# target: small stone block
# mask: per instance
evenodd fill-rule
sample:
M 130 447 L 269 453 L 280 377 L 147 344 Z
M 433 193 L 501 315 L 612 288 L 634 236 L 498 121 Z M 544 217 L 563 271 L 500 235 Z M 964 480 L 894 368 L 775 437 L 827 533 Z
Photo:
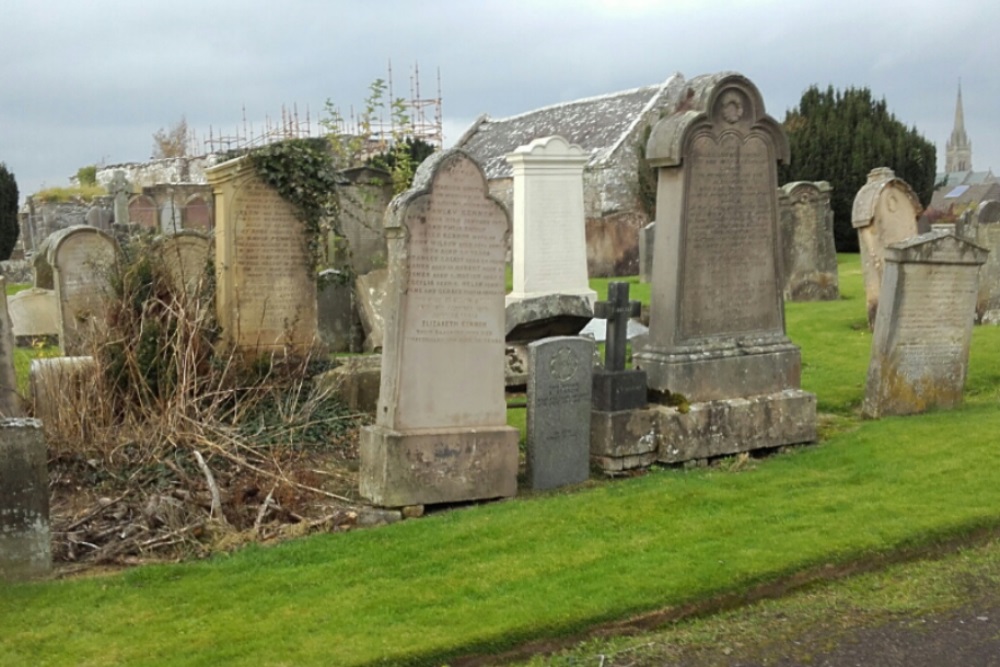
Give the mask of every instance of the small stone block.
M 595 368 L 593 379 L 593 394 L 592 405 L 594 410 L 609 412 L 615 412 L 643 407 L 647 404 L 647 377 L 644 370 L 635 370 L 609 371 Z

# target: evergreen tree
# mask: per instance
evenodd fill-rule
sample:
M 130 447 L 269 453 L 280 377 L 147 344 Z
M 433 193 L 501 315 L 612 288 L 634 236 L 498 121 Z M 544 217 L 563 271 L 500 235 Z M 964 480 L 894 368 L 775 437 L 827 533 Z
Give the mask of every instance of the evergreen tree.
M 17 184 L 14 175 L 9 171 L 4 163 L 0 162 L 0 261 L 9 259 L 18 239 L 19 234 L 18 211 L 18 202 L 19 194 Z
M 788 111 L 784 123 L 789 139 L 791 154 L 791 164 L 781 166 L 779 175 L 782 183 L 794 181 L 829 181 L 833 187 L 831 206 L 834 214 L 835 240 L 838 251 L 858 251 L 857 234 L 850 223 L 854 196 L 867 180 L 868 171 L 877 167 L 889 167 L 912 187 L 923 203 L 929 203 L 933 191 L 936 166 L 936 148 L 913 128 L 908 128 L 889 111 L 885 99 L 876 101 L 868 88 L 849 88 L 845 91 L 834 90 L 832 86 L 823 91 L 813 85 L 803 95 L 797 108 Z

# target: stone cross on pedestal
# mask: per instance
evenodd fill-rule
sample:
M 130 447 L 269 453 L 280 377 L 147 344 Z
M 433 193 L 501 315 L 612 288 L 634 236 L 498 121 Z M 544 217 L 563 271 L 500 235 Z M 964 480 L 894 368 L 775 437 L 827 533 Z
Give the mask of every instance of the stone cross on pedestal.
M 604 412 L 613 412 L 634 409 L 645 405 L 647 390 L 645 370 L 625 369 L 628 319 L 638 316 L 641 307 L 639 301 L 629 301 L 629 283 L 613 282 L 608 284 L 608 300 L 595 303 L 595 315 L 607 320 L 605 347 L 605 368 L 595 370 L 593 381 L 593 409 Z
M 613 282 L 608 284 L 608 300 L 597 302 L 595 306 L 595 316 L 606 320 L 605 363 L 605 371 L 621 371 L 625 369 L 628 319 L 640 315 L 641 305 L 639 301 L 629 301 L 629 284 L 624 282 Z
M 112 179 L 107 188 L 114 198 L 114 222 L 117 224 L 126 224 L 129 222 L 128 207 L 128 198 L 131 189 L 123 170 L 116 170 Z

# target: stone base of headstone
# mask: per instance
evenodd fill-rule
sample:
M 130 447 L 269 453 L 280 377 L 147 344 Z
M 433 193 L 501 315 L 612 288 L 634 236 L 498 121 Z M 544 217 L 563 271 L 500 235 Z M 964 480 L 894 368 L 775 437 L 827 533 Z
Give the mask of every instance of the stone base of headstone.
M 839 282 L 837 274 L 832 274 L 817 272 L 804 276 L 795 276 L 786 287 L 785 300 L 796 302 L 827 301 L 839 300 L 840 296 L 839 289 Z
M 359 486 L 361 495 L 374 505 L 385 507 L 402 507 L 412 505 L 430 505 L 515 496 L 517 485 L 519 432 L 515 428 L 504 426 L 402 433 L 375 425 L 363 428 L 360 439 L 360 474 Z
M 645 371 L 628 369 L 620 371 L 608 371 L 602 368 L 595 368 L 593 374 L 593 393 L 592 404 L 594 410 L 605 412 L 615 412 L 640 408 L 647 404 L 647 377 Z
M 507 295 L 505 311 L 507 341 L 528 342 L 556 336 L 572 336 L 578 334 L 593 318 L 593 304 L 596 298 L 596 292 L 589 290 L 584 294 L 551 294 L 529 297 L 516 297 L 511 294 Z
M 0 419 L 0 579 L 13 581 L 45 576 L 51 569 L 51 555 L 49 517 L 49 497 L 47 463 L 47 449 L 40 422 L 35 419 Z
M 591 425 L 591 461 L 594 466 L 609 474 L 647 466 L 655 462 L 674 464 L 790 445 L 813 442 L 817 439 L 816 422 L 816 397 L 812 393 L 790 389 L 772 394 L 695 403 L 682 410 L 674 407 L 654 406 L 638 410 L 614 412 L 593 411 Z
M 701 349 L 686 353 L 667 353 L 648 346 L 633 356 L 636 366 L 647 371 L 649 388 L 680 395 L 690 402 L 712 401 L 737 396 L 754 396 L 774 393 L 789 387 L 800 387 L 801 357 L 799 348 L 790 342 L 771 344 L 736 346 L 720 349 Z
M 377 405 L 381 381 L 381 355 L 365 355 L 343 359 L 337 367 L 314 377 L 314 395 L 335 397 L 344 403 L 351 411 L 375 414 Z

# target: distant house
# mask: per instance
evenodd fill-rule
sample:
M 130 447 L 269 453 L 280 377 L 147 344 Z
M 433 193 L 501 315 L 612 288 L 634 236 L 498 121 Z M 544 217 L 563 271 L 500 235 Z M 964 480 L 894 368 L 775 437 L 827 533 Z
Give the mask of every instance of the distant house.
M 592 156 L 584 171 L 584 190 L 589 272 L 591 276 L 633 275 L 638 273 L 638 235 L 640 228 L 650 222 L 652 207 L 651 193 L 644 206 L 640 191 L 640 173 L 643 169 L 642 154 L 649 126 L 659 118 L 669 99 L 671 91 L 684 85 L 684 78 L 676 73 L 663 83 L 554 105 L 502 119 L 492 119 L 485 115 L 476 120 L 455 145 L 471 155 L 484 169 L 492 193 L 510 209 L 512 202 L 512 169 L 505 159 L 506 155 L 537 138 L 558 135 L 588 151 Z

